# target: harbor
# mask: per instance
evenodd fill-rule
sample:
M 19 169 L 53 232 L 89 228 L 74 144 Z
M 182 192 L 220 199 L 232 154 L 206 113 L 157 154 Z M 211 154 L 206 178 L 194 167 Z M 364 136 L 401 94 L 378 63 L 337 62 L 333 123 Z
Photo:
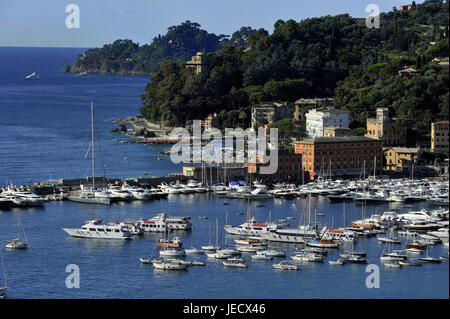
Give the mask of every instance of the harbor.
M 353 296 L 359 291 L 377 296 L 401 298 L 406 290 L 392 290 L 390 280 L 401 281 L 403 277 L 416 276 L 415 282 L 405 281 L 402 286 L 416 286 L 436 276 L 444 276 L 448 271 L 448 207 L 439 207 L 426 199 L 442 197 L 449 191 L 447 181 L 425 180 L 371 180 L 360 181 L 319 182 L 303 185 L 271 185 L 266 194 L 273 194 L 282 189 L 296 190 L 296 196 L 267 198 L 231 197 L 224 194 L 224 188 L 229 188 L 229 194 L 241 189 L 262 189 L 262 184 L 251 185 L 205 186 L 198 182 L 161 184 L 152 191 L 158 189 L 167 194 L 158 200 L 132 198 L 131 189 L 121 188 L 131 196 L 115 200 L 109 205 L 80 203 L 69 200 L 44 202 L 27 208 L 14 207 L 1 211 L 0 217 L 6 221 L 1 227 L 2 233 L 14 238 L 14 230 L 8 228 L 19 213 L 30 247 L 21 251 L 6 251 L 4 256 L 8 271 L 8 297 L 33 297 L 32 292 L 11 286 L 23 267 L 17 262 L 41 257 L 58 253 L 59 259 L 48 258 L 44 263 L 49 270 L 70 263 L 84 265 L 85 285 L 91 286 L 92 271 L 106 266 L 109 274 L 105 277 L 118 276 L 123 280 L 134 282 L 133 298 L 155 298 L 151 289 L 146 289 L 147 281 L 158 287 L 167 280 L 174 281 L 176 288 L 195 280 L 198 288 L 191 288 L 192 297 L 206 297 L 208 292 L 226 298 L 231 296 L 216 287 L 226 285 L 235 297 L 235 286 L 247 281 L 256 297 L 269 298 L 270 292 L 268 285 L 260 286 L 252 281 L 257 277 L 263 276 L 274 283 L 271 287 L 288 287 L 281 296 L 285 298 L 320 297 L 300 288 L 304 285 L 322 286 L 329 284 L 348 286 L 346 292 L 329 290 L 320 292 L 320 296 L 328 298 Z M 422 189 L 422 200 L 418 199 L 419 193 L 411 194 L 416 200 L 407 203 L 396 201 L 336 201 L 329 198 L 339 190 L 341 194 L 356 194 L 362 185 L 393 190 L 397 184 L 408 188 L 408 182 L 414 183 L 416 191 Z M 364 281 L 366 264 L 379 265 L 384 290 L 366 291 Z M 79 295 L 62 287 L 55 289 L 69 298 L 83 298 L 91 296 L 117 297 L 114 293 L 103 291 L 96 284 Z M 160 298 L 177 296 L 176 290 L 166 288 Z M 36 284 L 48 278 L 45 271 L 35 277 Z M 43 295 L 50 298 L 53 292 L 47 290 Z M 103 188 L 113 193 L 118 187 Z M 99 231 L 99 227 L 104 227 L 105 238 Z M 436 292 L 426 291 L 431 298 Z M 46 232 L 42 234 L 42 225 L 46 225 Z M 176 228 L 182 220 L 185 226 Z M 110 237 L 108 228 L 116 236 Z M 149 192 L 153 189 L 142 187 Z
M 0 138 L 8 152 L 4 152 L 1 163 L 0 200 L 0 245 L 3 264 L 0 275 L 0 292 L 10 299 L 73 299 L 96 298 L 165 299 L 228 298 L 232 299 L 273 298 L 299 299 L 304 298 L 448 298 L 448 239 L 441 238 L 448 226 L 448 178 L 424 178 L 385 179 L 380 176 L 350 179 L 324 178 L 313 183 L 256 183 L 255 178 L 223 179 L 224 174 L 218 174 L 219 178 L 192 179 L 182 175 L 183 165 L 173 163 L 163 154 L 168 146 L 120 143 L 119 139 L 135 139 L 112 132 L 114 120 L 136 113 L 139 97 L 149 78 L 93 75 L 77 77 L 53 67 L 74 59 L 83 49 L 32 49 L 37 60 L 48 64 L 45 69 L 34 68 L 42 77 L 37 81 L 24 81 L 23 76 L 33 71 L 5 68 L 11 81 L 0 88 L 0 99 L 4 101 L 0 123 Z M 153 260 L 161 261 L 161 240 L 176 244 L 175 237 L 181 242 L 186 256 L 164 256 L 168 259 L 178 259 L 190 264 L 183 270 L 154 269 Z M 131 229 L 119 239 L 89 238 L 70 236 L 71 230 L 93 228 L 97 234 L 99 225 L 105 226 L 103 236 L 110 230 Z M 96 204 L 73 201 L 67 197 L 83 190 L 101 193 L 110 199 L 108 204 Z M 90 103 L 92 99 L 96 113 L 95 131 L 96 171 L 92 174 L 91 153 L 87 152 L 91 140 Z M 68 265 L 78 265 L 80 272 L 80 289 L 67 289 Z M 379 266 L 380 288 L 367 289 L 367 265 Z M 188 218 L 191 230 L 174 230 L 162 220 Z M 27 246 L 23 249 L 6 249 L 6 244 L 16 239 Z M 15 48 L 12 65 L 22 66 L 20 50 Z M 120 193 L 131 193 L 133 186 L 135 195 L 118 198 Z M 207 246 L 220 247 L 219 251 L 204 251 Z M 397 261 L 387 259 L 387 267 L 381 257 L 403 258 Z M 208 258 L 208 254 L 218 254 L 226 259 Z M 25 87 L 29 94 L 14 94 Z M 230 258 L 230 251 L 241 254 Z M 249 234 L 246 223 L 251 225 Z

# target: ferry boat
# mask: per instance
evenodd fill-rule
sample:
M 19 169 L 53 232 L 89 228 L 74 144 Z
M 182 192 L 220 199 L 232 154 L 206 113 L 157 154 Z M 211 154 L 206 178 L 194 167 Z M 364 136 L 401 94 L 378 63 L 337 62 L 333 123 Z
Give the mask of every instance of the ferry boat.
M 298 243 L 305 243 L 307 238 L 317 238 L 319 234 L 317 228 L 310 226 L 300 226 L 297 228 L 289 228 L 284 229 L 282 228 L 265 232 L 260 233 L 260 237 L 270 242 L 275 242 Z M 326 228 L 325 226 L 321 232 L 321 235 L 325 234 Z
M 140 226 L 147 232 L 164 232 L 166 229 L 171 230 L 179 230 L 190 231 L 192 228 L 192 224 L 190 221 L 190 217 L 167 217 L 166 213 L 161 213 L 151 219 L 145 220 L 140 221 Z
M 132 235 L 128 226 L 127 225 L 113 224 L 102 224 L 102 219 L 97 219 L 88 221 L 80 228 L 63 228 L 64 231 L 73 237 L 86 238 L 109 239 L 131 239 Z
M 180 248 L 182 247 L 182 243 L 180 238 L 179 237 L 175 237 L 171 240 L 167 240 L 169 239 L 163 240 L 165 239 L 160 239 L 157 241 L 157 245 L 158 249 L 166 247 Z
M 278 224 L 271 222 L 257 223 L 255 218 L 253 216 L 250 220 L 238 226 L 225 225 L 224 230 L 228 233 L 234 235 L 257 236 L 270 231 L 274 231 L 278 229 Z

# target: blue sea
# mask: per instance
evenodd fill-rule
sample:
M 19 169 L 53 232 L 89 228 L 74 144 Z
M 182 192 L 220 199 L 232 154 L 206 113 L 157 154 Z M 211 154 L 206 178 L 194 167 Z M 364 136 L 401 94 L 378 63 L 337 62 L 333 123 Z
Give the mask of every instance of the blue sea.
M 246 211 L 246 202 L 216 197 L 211 194 L 171 195 L 168 199 L 144 202 L 118 203 L 108 206 L 83 205 L 71 202 L 49 202 L 42 208 L 16 209 L 0 212 L 0 241 L 8 282 L 8 299 L 69 298 L 236 298 L 240 299 L 267 298 L 305 299 L 312 298 L 449 298 L 449 269 L 448 262 L 392 270 L 380 265 L 379 258 L 384 247 L 373 238 L 357 240 L 353 249 L 367 251 L 369 264 L 379 265 L 380 288 L 366 288 L 366 279 L 371 273 L 366 271 L 366 265 L 329 266 L 328 261 L 338 259 L 338 251 L 330 251 L 324 263 L 304 264 L 299 272 L 280 272 L 273 269 L 272 262 L 252 262 L 249 255 L 243 255 L 249 262 L 249 269 L 228 269 L 223 267 L 222 261 L 206 260 L 204 256 L 196 257 L 207 262 L 205 267 L 192 267 L 182 272 L 158 272 L 150 265 L 140 264 L 139 257 L 150 258 L 156 251 L 156 242 L 161 235 L 147 234 L 138 239 L 129 241 L 109 241 L 70 238 L 61 228 L 81 226 L 87 219 L 102 218 L 105 222 L 150 218 L 163 211 L 175 216 L 191 216 L 194 227 L 191 233 L 178 233 L 186 247 L 208 245 L 211 230 L 211 242 L 216 242 L 215 221 L 219 220 L 219 243 L 223 248 L 228 240 L 222 230 L 224 224 L 241 224 L 246 216 L 235 213 Z M 96 149 L 97 173 L 108 177 L 127 178 L 142 176 L 166 176 L 170 173 L 180 173 L 183 166 L 174 164 L 166 157 L 161 161 L 155 160 L 167 146 L 156 146 L 125 144 L 119 142 L 127 137 L 109 131 L 115 127 L 114 119 L 137 115 L 141 106 L 140 97 L 149 78 L 142 76 L 120 76 L 92 75 L 77 77 L 71 73 L 62 73 L 62 67 L 73 62 L 86 49 L 52 48 L 0 48 L 0 187 L 9 184 L 26 184 L 63 178 L 86 177 L 90 172 L 90 157 L 86 156 L 90 143 L 90 101 L 95 105 L 95 137 L 100 147 Z M 307 199 L 301 198 L 293 200 L 271 200 L 251 203 L 251 214 L 258 220 L 295 218 L 287 221 L 294 227 L 303 222 L 304 214 L 307 210 Z M 326 197 L 318 196 L 311 199 L 311 211 L 323 213 L 323 217 L 317 217 L 317 221 L 330 226 L 340 227 L 344 225 L 343 203 L 330 203 Z M 25 251 L 7 251 L 3 248 L 6 241 L 17 236 L 18 216 L 23 225 L 30 245 Z M 75 264 L 80 268 L 80 288 L 67 288 L 66 279 L 72 273 L 66 272 L 66 266 Z M 362 206 L 347 202 L 345 225 L 362 216 Z M 378 213 L 395 208 L 407 210 L 400 205 L 395 207 L 383 204 L 367 205 L 366 214 Z M 441 245 L 429 248 L 430 256 L 448 256 L 448 250 Z M 24 77 L 34 71 L 40 75 L 40 80 L 25 81 Z M 296 246 L 279 244 L 278 248 L 289 253 Z M 412 209 L 426 208 L 426 203 L 416 203 Z

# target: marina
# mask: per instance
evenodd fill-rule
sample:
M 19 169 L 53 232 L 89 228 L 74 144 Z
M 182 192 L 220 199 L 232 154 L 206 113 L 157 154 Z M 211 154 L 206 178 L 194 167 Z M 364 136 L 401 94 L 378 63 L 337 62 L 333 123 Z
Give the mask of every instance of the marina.
M 40 81 L 24 81 L 23 76 L 32 72 L 6 66 L 5 74 L 11 74 L 10 82 L 0 87 L 0 97 L 3 102 L 0 136 L 7 150 L 1 162 L 0 225 L 1 254 L 6 275 L 0 278 L 0 294 L 7 290 L 8 298 L 211 298 L 275 298 L 429 298 L 448 298 L 448 179 L 381 179 L 327 180 L 301 185 L 280 184 L 266 185 L 265 190 L 236 195 L 239 188 L 228 181 L 215 181 L 206 184 L 168 175 L 183 169 L 160 154 L 167 146 L 155 144 L 153 150 L 142 144 L 120 143 L 117 133 L 112 133 L 113 120 L 134 114 L 148 77 L 126 77 L 94 75 L 78 77 L 52 70 L 54 63 L 65 64 L 60 60 L 74 59 L 83 49 L 61 49 L 56 53 L 50 49 L 33 49 L 38 61 L 52 63 L 36 71 L 42 75 Z M 90 111 L 91 98 L 95 107 L 95 123 L 96 159 L 95 187 L 111 200 L 109 204 L 91 204 L 67 200 L 68 192 L 81 191 L 80 180 L 88 187 L 92 185 L 91 156 L 85 154 L 91 140 Z M 396 238 L 402 242 L 391 250 L 405 250 L 411 267 L 425 257 L 421 267 L 385 268 L 380 259 L 386 244 L 375 236 Z M 182 244 L 185 256 L 159 256 L 158 242 L 172 241 L 176 236 Z M 28 248 L 6 250 L 7 241 L 17 237 L 18 216 L 25 226 Z M 80 267 L 81 289 L 67 289 L 65 268 L 72 263 Z M 368 289 L 365 284 L 367 263 L 380 266 L 380 289 Z M 222 264 L 238 252 L 249 268 L 227 267 Z M 244 245 L 242 235 L 258 236 L 265 245 Z M 374 192 L 393 200 L 353 200 Z M 10 65 L 21 66 L 20 49 L 15 49 Z M 294 262 L 293 257 L 301 254 L 318 261 Z M 119 239 L 110 239 L 108 230 L 119 230 Z M 401 202 L 391 196 L 402 191 L 407 195 Z M 323 248 L 329 241 L 338 244 L 339 248 Z M 131 193 L 133 198 L 119 196 L 123 191 Z M 33 193 L 41 198 L 31 205 Z M 165 268 L 183 268 L 183 271 L 166 271 Z M 221 192 L 211 184 L 222 183 Z M 345 261 L 339 267 L 331 262 L 339 260 Z M 134 226 L 145 230 L 140 236 Z M 15 94 L 22 89 L 28 90 L 26 94 Z M 306 243 L 319 244 L 319 247 L 309 247 Z M 255 237 L 246 243 L 256 244 Z M 341 194 L 346 200 L 335 200 Z M 150 183 L 135 183 L 134 179 Z M 200 250 L 203 245 L 212 250 Z

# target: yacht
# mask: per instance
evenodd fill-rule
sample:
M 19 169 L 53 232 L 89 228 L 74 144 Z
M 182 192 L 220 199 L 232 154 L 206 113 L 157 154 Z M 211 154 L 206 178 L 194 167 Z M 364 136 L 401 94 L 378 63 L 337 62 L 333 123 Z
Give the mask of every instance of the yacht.
M 63 228 L 64 231 L 73 237 L 87 238 L 110 239 L 131 239 L 132 233 L 131 235 L 130 229 L 127 225 L 109 224 L 102 224 L 102 219 L 96 219 L 88 221 L 80 228 Z
M 108 185 L 108 186 L 107 190 L 113 200 L 124 201 L 129 201 L 133 199 L 133 196 L 128 190 L 124 189 L 117 185 Z
M 40 196 L 32 192 L 27 190 L 15 189 L 11 187 L 8 187 L 6 192 L 4 193 L 7 194 L 12 194 L 10 195 L 20 198 L 18 199 L 23 199 L 28 202 L 29 207 L 30 206 L 43 206 L 45 199 Z
M 255 218 L 253 216 L 250 220 L 238 226 L 225 225 L 224 230 L 229 234 L 235 235 L 256 236 L 260 235 L 267 232 L 276 230 L 278 227 L 277 223 L 269 222 L 257 223 Z
M 141 226 L 146 232 L 164 232 L 166 229 L 171 230 L 177 230 L 190 231 L 192 228 L 192 224 L 190 221 L 190 217 L 167 217 L 167 213 L 161 213 L 151 219 L 143 220 L 139 221 Z
M 122 190 L 129 191 L 127 192 L 131 193 L 132 198 L 138 200 L 146 200 L 150 199 L 151 195 L 151 193 L 147 192 L 144 188 L 132 186 L 130 186 L 126 184 L 125 184 L 123 185 L 122 186 Z
M 89 148 L 91 152 L 91 158 L 92 180 L 92 185 L 90 190 L 84 187 L 84 185 L 80 185 L 81 190 L 79 192 L 75 192 L 68 195 L 67 198 L 68 199 L 75 202 L 90 204 L 104 204 L 109 205 L 111 202 L 109 197 L 105 194 L 96 192 L 95 181 L 95 154 L 94 131 L 94 108 L 91 100 L 91 143 Z
M 449 229 L 447 228 L 439 228 L 438 230 L 434 231 L 432 231 L 428 232 L 429 235 L 437 237 L 441 239 L 448 239 L 449 237 Z

